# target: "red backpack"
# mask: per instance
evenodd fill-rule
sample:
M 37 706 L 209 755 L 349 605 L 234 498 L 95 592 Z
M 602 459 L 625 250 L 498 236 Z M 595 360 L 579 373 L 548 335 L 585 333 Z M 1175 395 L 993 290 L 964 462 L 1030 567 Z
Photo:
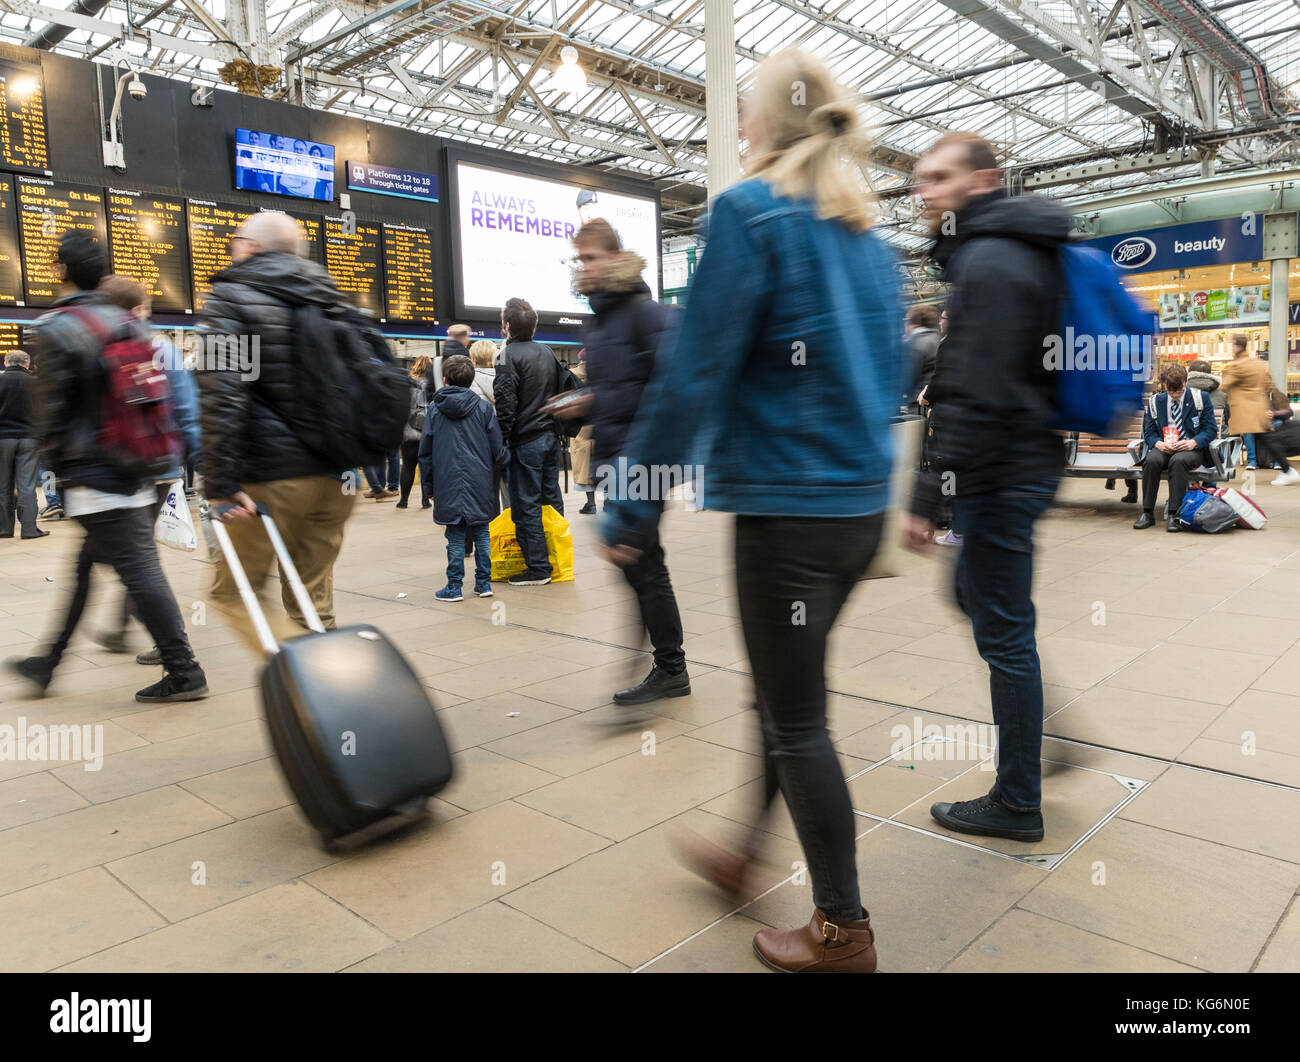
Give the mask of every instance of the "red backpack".
M 142 478 L 158 477 L 167 473 L 179 460 L 180 442 L 173 418 L 169 383 L 164 369 L 155 362 L 155 350 L 148 337 L 123 314 L 124 319 L 111 328 L 97 312 L 73 306 L 67 308 L 101 344 L 99 359 L 104 385 L 100 406 L 97 444 L 113 466 L 127 475 Z

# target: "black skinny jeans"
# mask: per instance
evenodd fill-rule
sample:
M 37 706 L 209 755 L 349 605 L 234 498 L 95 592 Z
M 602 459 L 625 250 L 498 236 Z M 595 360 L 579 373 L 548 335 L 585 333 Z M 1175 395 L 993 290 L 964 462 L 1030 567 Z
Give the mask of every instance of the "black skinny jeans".
M 683 628 L 661 542 L 657 532 L 636 562 L 623 568 L 624 577 L 636 594 L 642 622 L 653 648 L 655 665 L 671 674 L 679 674 L 686 668 L 686 660 L 683 645 Z
M 754 832 L 761 828 L 778 790 L 784 795 L 808 863 L 815 905 L 832 921 L 861 919 L 855 852 L 856 822 L 843 772 L 826 726 L 825 656 L 828 636 L 845 601 L 871 562 L 881 540 L 884 513 L 861 517 L 821 518 L 737 516 L 735 547 L 736 575 L 742 628 L 755 685 L 763 737 L 766 788 Z
M 77 628 L 88 600 L 92 567 L 97 563 L 109 565 L 115 570 L 125 587 L 135 612 L 160 651 L 164 668 L 170 674 L 185 675 L 199 668 L 188 640 L 180 612 L 161 567 L 153 538 L 154 509 L 150 505 L 135 508 L 110 510 L 76 518 L 86 532 L 76 564 L 76 578 L 72 601 L 62 627 L 47 655 L 51 670 L 57 665 Z
M 400 447 L 401 462 L 400 481 L 400 494 L 399 503 L 404 505 L 408 503 L 409 496 L 413 486 L 418 465 L 417 459 L 420 440 L 403 441 Z M 428 485 L 421 481 L 422 495 L 422 503 L 429 501 Z

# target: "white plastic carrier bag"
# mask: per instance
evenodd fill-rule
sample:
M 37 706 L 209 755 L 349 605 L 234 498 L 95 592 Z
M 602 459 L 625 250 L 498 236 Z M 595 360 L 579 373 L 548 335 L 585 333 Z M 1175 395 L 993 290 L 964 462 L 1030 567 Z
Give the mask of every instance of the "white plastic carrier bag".
M 156 520 L 154 533 L 155 541 L 171 548 L 192 553 L 197 547 L 196 533 L 186 498 L 182 481 L 178 480 L 169 487 L 167 496 Z

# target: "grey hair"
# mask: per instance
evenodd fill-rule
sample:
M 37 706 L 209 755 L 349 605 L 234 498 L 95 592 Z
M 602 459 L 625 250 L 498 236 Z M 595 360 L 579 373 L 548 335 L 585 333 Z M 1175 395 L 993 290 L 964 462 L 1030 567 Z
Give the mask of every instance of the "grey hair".
M 6 367 L 16 365 L 26 367 L 30 367 L 30 357 L 27 352 L 20 350 L 13 350 L 5 355 L 4 363 Z

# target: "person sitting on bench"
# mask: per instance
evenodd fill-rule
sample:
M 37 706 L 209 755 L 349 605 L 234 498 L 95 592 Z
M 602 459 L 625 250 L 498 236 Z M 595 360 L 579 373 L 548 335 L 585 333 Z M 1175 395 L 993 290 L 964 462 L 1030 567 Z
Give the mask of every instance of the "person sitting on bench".
M 1169 482 L 1169 500 L 1167 508 L 1167 532 L 1180 532 L 1177 514 L 1189 485 L 1191 470 L 1211 463 L 1208 447 L 1217 436 L 1217 423 L 1212 405 L 1199 390 L 1187 387 L 1187 370 L 1181 363 L 1173 362 L 1160 369 L 1159 380 L 1164 392 L 1151 395 L 1143 418 L 1143 436 L 1148 448 L 1143 464 L 1142 513 L 1133 525 L 1135 529 L 1144 529 L 1154 525 L 1154 512 L 1161 476 L 1167 469 Z

